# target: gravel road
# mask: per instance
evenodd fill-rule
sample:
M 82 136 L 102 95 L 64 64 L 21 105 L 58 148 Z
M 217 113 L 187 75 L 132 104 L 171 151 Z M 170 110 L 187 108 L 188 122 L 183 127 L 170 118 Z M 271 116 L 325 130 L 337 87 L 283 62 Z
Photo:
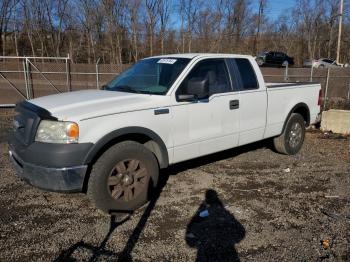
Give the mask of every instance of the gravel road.
M 302 152 L 294 156 L 279 155 L 271 150 L 268 142 L 261 142 L 180 164 L 161 172 L 162 177 L 158 192 L 152 200 L 129 217 L 120 215 L 111 217 L 103 215 L 92 206 L 83 194 L 60 194 L 41 191 L 28 185 L 17 177 L 9 165 L 5 131 L 9 125 L 2 117 L 0 128 L 0 261 L 197 261 L 345 261 L 350 261 L 350 138 L 316 132 L 308 132 Z

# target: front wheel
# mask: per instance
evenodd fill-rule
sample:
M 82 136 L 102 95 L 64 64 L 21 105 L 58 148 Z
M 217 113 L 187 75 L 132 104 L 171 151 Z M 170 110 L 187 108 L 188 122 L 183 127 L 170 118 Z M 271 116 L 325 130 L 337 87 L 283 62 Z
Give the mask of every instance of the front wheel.
M 158 179 L 159 169 L 157 161 L 153 153 L 141 144 L 133 141 L 124 141 L 113 146 L 103 153 L 93 166 L 88 183 L 87 195 L 97 208 L 107 213 L 116 212 L 127 212 L 135 210 L 147 202 L 150 190 L 155 189 Z
M 302 116 L 296 113 L 292 113 L 287 122 L 283 133 L 279 136 L 273 139 L 273 143 L 276 151 L 280 153 L 289 155 L 293 155 L 299 152 L 303 144 L 305 136 L 305 122 Z

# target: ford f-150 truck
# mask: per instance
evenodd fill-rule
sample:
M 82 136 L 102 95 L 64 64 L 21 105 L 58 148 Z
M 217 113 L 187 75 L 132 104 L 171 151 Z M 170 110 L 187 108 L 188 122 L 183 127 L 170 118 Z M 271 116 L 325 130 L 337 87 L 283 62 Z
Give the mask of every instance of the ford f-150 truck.
M 282 83 L 266 84 L 256 62 L 251 56 L 227 54 L 178 54 L 146 58 L 141 60 L 103 87 L 103 90 L 86 90 L 47 96 L 19 103 L 16 107 L 17 114 L 14 119 L 14 130 L 9 141 L 9 155 L 17 174 L 32 185 L 46 190 L 66 192 L 84 191 L 98 208 L 106 212 L 117 211 L 133 211 L 148 201 L 148 194 L 157 184 L 160 169 L 176 163 L 265 139 L 272 138 L 276 151 L 290 155 L 295 154 L 301 149 L 305 134 L 305 127 L 316 122 L 320 109 L 320 85 L 313 83 Z

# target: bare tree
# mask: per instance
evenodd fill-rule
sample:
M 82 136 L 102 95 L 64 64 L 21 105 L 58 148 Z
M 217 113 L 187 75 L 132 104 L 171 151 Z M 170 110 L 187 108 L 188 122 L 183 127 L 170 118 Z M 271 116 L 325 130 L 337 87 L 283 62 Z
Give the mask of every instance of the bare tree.
M 0 51 L 1 49 L 4 56 L 6 53 L 6 33 L 8 29 L 8 26 L 14 10 L 17 4 L 17 1 L 13 0 L 1 0 L 0 11 Z
M 328 19 L 328 28 L 329 36 L 327 40 L 328 40 L 328 48 L 327 57 L 331 57 L 332 53 L 332 50 L 334 27 L 336 23 L 338 15 L 338 1 L 332 0 L 327 0 L 328 5 L 330 9 L 330 11 Z
M 23 16 L 23 31 L 25 32 L 27 36 L 29 41 L 32 54 L 32 56 L 35 56 L 35 49 L 33 39 L 34 39 L 33 28 L 33 16 L 30 3 L 27 1 L 23 0 L 22 4 Z
M 160 46 L 161 52 L 161 54 L 164 54 L 165 50 L 164 49 L 164 45 L 166 30 L 169 22 L 170 14 L 170 8 L 171 8 L 169 0 L 159 0 L 157 10 L 159 15 L 160 21 L 160 33 L 159 31 L 160 42 L 161 48 Z
M 177 52 L 229 52 L 253 54 L 257 51 L 282 50 L 295 57 L 296 64 L 300 64 L 304 58 L 331 57 L 335 55 L 335 37 L 339 23 L 337 19 L 339 0 L 298 0 L 294 7 L 283 11 L 283 15 L 275 19 L 266 15 L 265 8 L 270 2 L 266 0 L 259 0 L 259 7 L 250 0 L 82 0 L 1 0 L 0 5 L 0 52 L 5 55 L 22 55 L 61 56 L 69 53 L 73 61 L 93 63 L 101 56 L 103 63 L 113 63 L 118 64 L 134 62 L 145 56 Z M 350 3 L 345 1 L 343 20 L 343 31 L 341 59 L 348 62 L 350 58 Z
M 222 4 L 225 8 L 225 16 L 224 14 L 225 22 L 225 33 L 227 41 L 227 46 L 226 48 L 232 52 L 243 52 L 240 49 L 241 39 L 246 29 L 249 25 L 251 18 L 251 14 L 248 13 L 248 4 L 247 0 L 239 0 L 233 1 L 229 0 L 225 0 Z M 255 24 L 254 29 L 255 31 Z
M 187 46 L 187 52 L 191 52 L 192 48 L 192 44 L 193 34 L 195 23 L 196 22 L 198 18 L 199 8 L 202 2 L 201 0 L 180 0 L 180 7 L 179 11 L 182 18 L 182 31 L 184 26 L 185 28 L 186 26 Z M 183 46 L 183 50 L 184 52 L 185 39 L 184 35 L 182 35 Z
M 60 47 L 61 49 L 63 31 L 65 24 L 66 19 L 67 21 L 67 11 L 69 7 L 68 2 L 68 0 L 58 0 L 54 2 L 49 0 L 44 1 L 47 13 L 48 19 L 49 24 L 52 32 L 51 37 L 52 47 L 57 57 L 61 55 Z
M 125 8 L 126 4 L 124 0 L 116 0 L 118 1 L 110 0 L 103 0 L 102 3 L 103 9 L 103 13 L 107 28 L 106 27 L 107 32 L 107 36 L 110 47 L 109 46 L 110 54 L 110 62 L 113 62 L 117 64 L 122 64 L 122 44 L 121 44 L 123 37 L 125 12 Z
M 157 23 L 157 12 L 159 9 L 159 1 L 161 0 L 145 0 L 145 4 L 147 17 L 146 24 L 147 31 L 149 42 L 149 53 L 151 56 L 153 55 L 154 41 L 155 28 Z
M 259 10 L 257 20 L 257 28 L 254 40 L 254 53 L 258 53 L 257 52 L 259 49 L 259 45 L 260 35 L 261 25 L 263 20 L 264 14 L 264 10 L 266 7 L 266 0 L 259 0 Z
M 82 11 L 81 15 L 79 17 L 84 29 L 84 32 L 87 43 L 88 63 L 91 63 L 91 60 L 95 62 L 97 58 L 96 51 L 98 40 L 100 40 L 102 31 L 103 21 L 103 17 L 101 5 L 100 1 L 94 0 L 80 0 L 79 4 Z
M 132 56 L 134 61 L 137 61 L 139 58 L 138 38 L 140 29 L 139 17 L 141 4 L 141 0 L 129 0 L 127 3 L 128 17 L 129 22 L 128 23 L 131 33 L 131 50 Z

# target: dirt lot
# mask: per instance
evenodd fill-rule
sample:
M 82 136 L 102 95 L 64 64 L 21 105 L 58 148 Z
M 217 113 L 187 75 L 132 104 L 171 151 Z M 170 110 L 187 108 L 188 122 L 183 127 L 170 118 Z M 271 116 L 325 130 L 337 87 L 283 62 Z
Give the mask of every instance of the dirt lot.
M 151 202 L 137 211 L 129 218 L 111 218 L 96 211 L 83 194 L 61 194 L 45 192 L 31 187 L 16 177 L 8 162 L 4 131 L 8 126 L 2 117 L 0 126 L 0 261 L 76 261 L 171 261 L 234 261 L 238 259 L 242 261 L 350 261 L 350 139 L 316 132 L 308 132 L 302 152 L 295 156 L 285 156 L 273 152 L 267 143 L 259 143 L 177 165 L 163 171 L 159 191 Z M 198 216 L 206 207 L 209 212 L 207 217 Z

